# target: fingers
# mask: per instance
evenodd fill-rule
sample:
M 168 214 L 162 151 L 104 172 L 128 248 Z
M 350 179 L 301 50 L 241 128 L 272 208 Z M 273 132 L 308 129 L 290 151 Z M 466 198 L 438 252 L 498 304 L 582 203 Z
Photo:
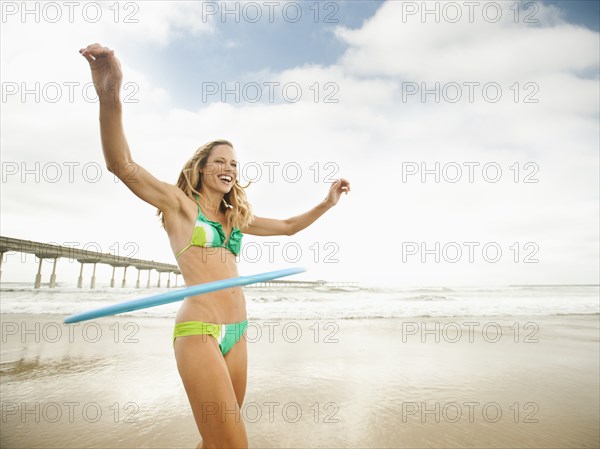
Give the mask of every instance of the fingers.
M 88 45 L 88 46 L 79 50 L 80 54 L 85 57 L 88 62 L 92 62 L 100 58 L 108 57 L 112 60 L 114 60 L 114 51 L 107 47 L 104 47 L 98 43 Z
M 86 60 L 90 63 L 94 61 L 94 60 L 91 55 L 84 53 L 83 49 L 82 49 L 79 51 Z
M 337 180 L 336 184 L 342 188 L 342 190 L 345 190 L 347 194 L 350 190 L 351 190 L 349 181 L 348 180 L 344 178 L 341 178 Z
M 330 188 L 331 191 L 335 191 L 339 189 L 344 193 L 348 194 L 351 190 L 349 181 L 345 178 L 341 178 L 332 183 L 332 184 Z

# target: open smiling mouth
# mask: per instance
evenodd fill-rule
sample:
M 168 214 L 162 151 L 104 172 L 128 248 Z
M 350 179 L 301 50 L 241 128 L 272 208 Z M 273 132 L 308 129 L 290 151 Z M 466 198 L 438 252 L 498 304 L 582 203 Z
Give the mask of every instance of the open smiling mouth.
M 230 186 L 233 180 L 233 179 L 231 176 L 227 175 L 219 175 L 219 178 L 224 184 Z

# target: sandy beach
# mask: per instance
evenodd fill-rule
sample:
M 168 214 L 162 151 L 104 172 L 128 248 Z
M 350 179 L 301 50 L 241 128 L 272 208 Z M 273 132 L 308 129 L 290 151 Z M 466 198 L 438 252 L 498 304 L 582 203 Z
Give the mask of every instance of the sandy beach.
M 249 379 L 243 412 L 251 448 L 347 447 L 362 448 L 584 448 L 599 447 L 599 322 L 597 314 L 545 317 L 460 318 L 251 321 L 247 335 L 249 343 Z M 1 364 L 2 448 L 194 448 L 200 439 L 175 364 L 171 343 L 172 320 L 163 318 L 111 317 L 70 327 L 61 323 L 63 316 L 3 314 Z

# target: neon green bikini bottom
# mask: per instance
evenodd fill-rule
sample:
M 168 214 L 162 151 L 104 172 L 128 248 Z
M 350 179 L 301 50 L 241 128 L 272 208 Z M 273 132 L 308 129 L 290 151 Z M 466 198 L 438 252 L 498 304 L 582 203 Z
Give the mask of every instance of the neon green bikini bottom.
M 195 321 L 179 322 L 175 326 L 173 338 L 173 345 L 176 338 L 180 337 L 196 335 L 210 335 L 214 337 L 219 345 L 223 356 L 239 341 L 247 327 L 248 319 L 241 322 L 220 324 Z

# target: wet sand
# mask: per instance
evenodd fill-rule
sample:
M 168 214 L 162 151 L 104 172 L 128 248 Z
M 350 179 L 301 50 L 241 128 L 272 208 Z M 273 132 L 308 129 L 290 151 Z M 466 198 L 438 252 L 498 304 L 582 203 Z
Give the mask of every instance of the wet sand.
M 546 317 L 466 317 L 411 319 L 265 321 L 252 319 L 248 329 L 249 367 L 248 387 L 243 412 L 251 448 L 345 447 L 362 448 L 589 448 L 600 447 L 599 316 Z M 200 439 L 175 363 L 171 343 L 172 319 L 111 317 L 70 327 L 61 323 L 63 316 L 2 314 L 2 334 L 0 395 L 2 408 L 1 448 L 194 448 Z

